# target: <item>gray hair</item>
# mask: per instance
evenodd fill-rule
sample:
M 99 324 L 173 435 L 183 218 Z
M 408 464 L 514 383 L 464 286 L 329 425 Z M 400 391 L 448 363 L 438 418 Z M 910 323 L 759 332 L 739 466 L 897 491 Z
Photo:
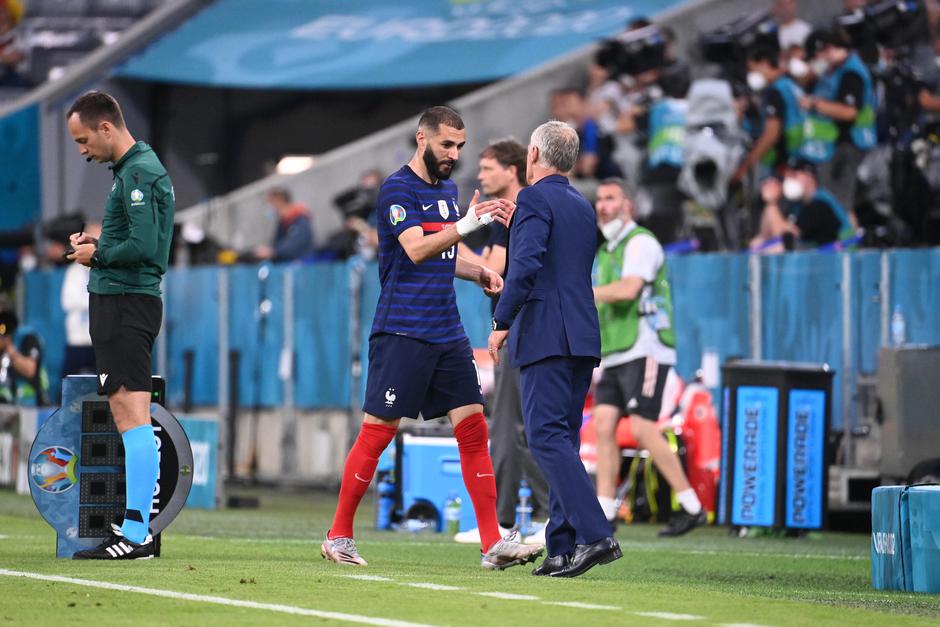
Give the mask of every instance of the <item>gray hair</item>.
M 568 124 L 560 121 L 550 121 L 541 125 L 534 130 L 530 139 L 530 145 L 537 147 L 539 151 L 539 165 L 543 167 L 552 168 L 562 172 L 568 172 L 574 168 L 579 154 L 579 138 L 576 130 Z

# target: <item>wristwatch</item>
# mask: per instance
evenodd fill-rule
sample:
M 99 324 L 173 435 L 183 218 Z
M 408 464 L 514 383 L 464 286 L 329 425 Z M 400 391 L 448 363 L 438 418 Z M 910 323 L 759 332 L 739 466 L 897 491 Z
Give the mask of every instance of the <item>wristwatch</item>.
M 492 331 L 504 331 L 509 329 L 510 325 L 499 321 L 494 318 L 492 320 Z
M 93 268 L 97 268 L 100 264 L 99 253 L 97 246 L 90 259 L 89 265 Z

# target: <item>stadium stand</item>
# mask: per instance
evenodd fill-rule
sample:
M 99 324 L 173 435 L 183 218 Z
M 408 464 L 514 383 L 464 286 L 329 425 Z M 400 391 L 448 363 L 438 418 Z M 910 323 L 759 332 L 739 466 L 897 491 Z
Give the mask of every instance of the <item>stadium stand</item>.
M 24 74 L 29 83 L 37 85 L 57 76 L 68 66 L 100 46 L 113 43 L 121 33 L 136 22 L 159 4 L 156 0 L 32 0 L 26 4 L 27 10 L 18 28 L 25 53 Z

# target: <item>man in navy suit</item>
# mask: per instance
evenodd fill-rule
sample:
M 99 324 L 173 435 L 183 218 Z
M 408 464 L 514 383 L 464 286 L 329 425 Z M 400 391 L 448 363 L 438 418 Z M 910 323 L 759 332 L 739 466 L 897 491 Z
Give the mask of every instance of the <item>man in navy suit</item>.
M 591 270 L 597 246 L 595 214 L 591 204 L 571 186 L 565 174 L 575 166 L 579 150 L 578 132 L 565 123 L 554 121 L 539 126 L 532 134 L 527 157 L 527 177 L 530 187 L 520 191 L 510 233 L 510 269 L 494 318 L 488 349 L 498 363 L 498 351 L 508 337 L 511 366 L 520 368 L 524 420 L 529 447 L 550 485 L 550 519 L 546 529 L 548 556 L 532 574 L 575 577 L 596 565 L 612 561 L 623 556 L 594 494 L 594 489 L 579 456 L 583 403 L 600 356 L 600 334 L 592 287 Z

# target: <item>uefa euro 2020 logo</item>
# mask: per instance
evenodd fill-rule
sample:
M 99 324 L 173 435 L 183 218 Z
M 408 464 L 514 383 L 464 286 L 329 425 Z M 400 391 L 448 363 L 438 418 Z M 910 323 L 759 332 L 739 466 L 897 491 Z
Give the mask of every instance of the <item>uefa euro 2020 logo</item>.
M 77 481 L 75 470 L 79 458 L 69 449 L 59 446 L 52 446 L 41 451 L 33 458 L 30 468 L 30 474 L 35 485 L 41 490 L 51 493 L 62 493 L 73 487 Z

